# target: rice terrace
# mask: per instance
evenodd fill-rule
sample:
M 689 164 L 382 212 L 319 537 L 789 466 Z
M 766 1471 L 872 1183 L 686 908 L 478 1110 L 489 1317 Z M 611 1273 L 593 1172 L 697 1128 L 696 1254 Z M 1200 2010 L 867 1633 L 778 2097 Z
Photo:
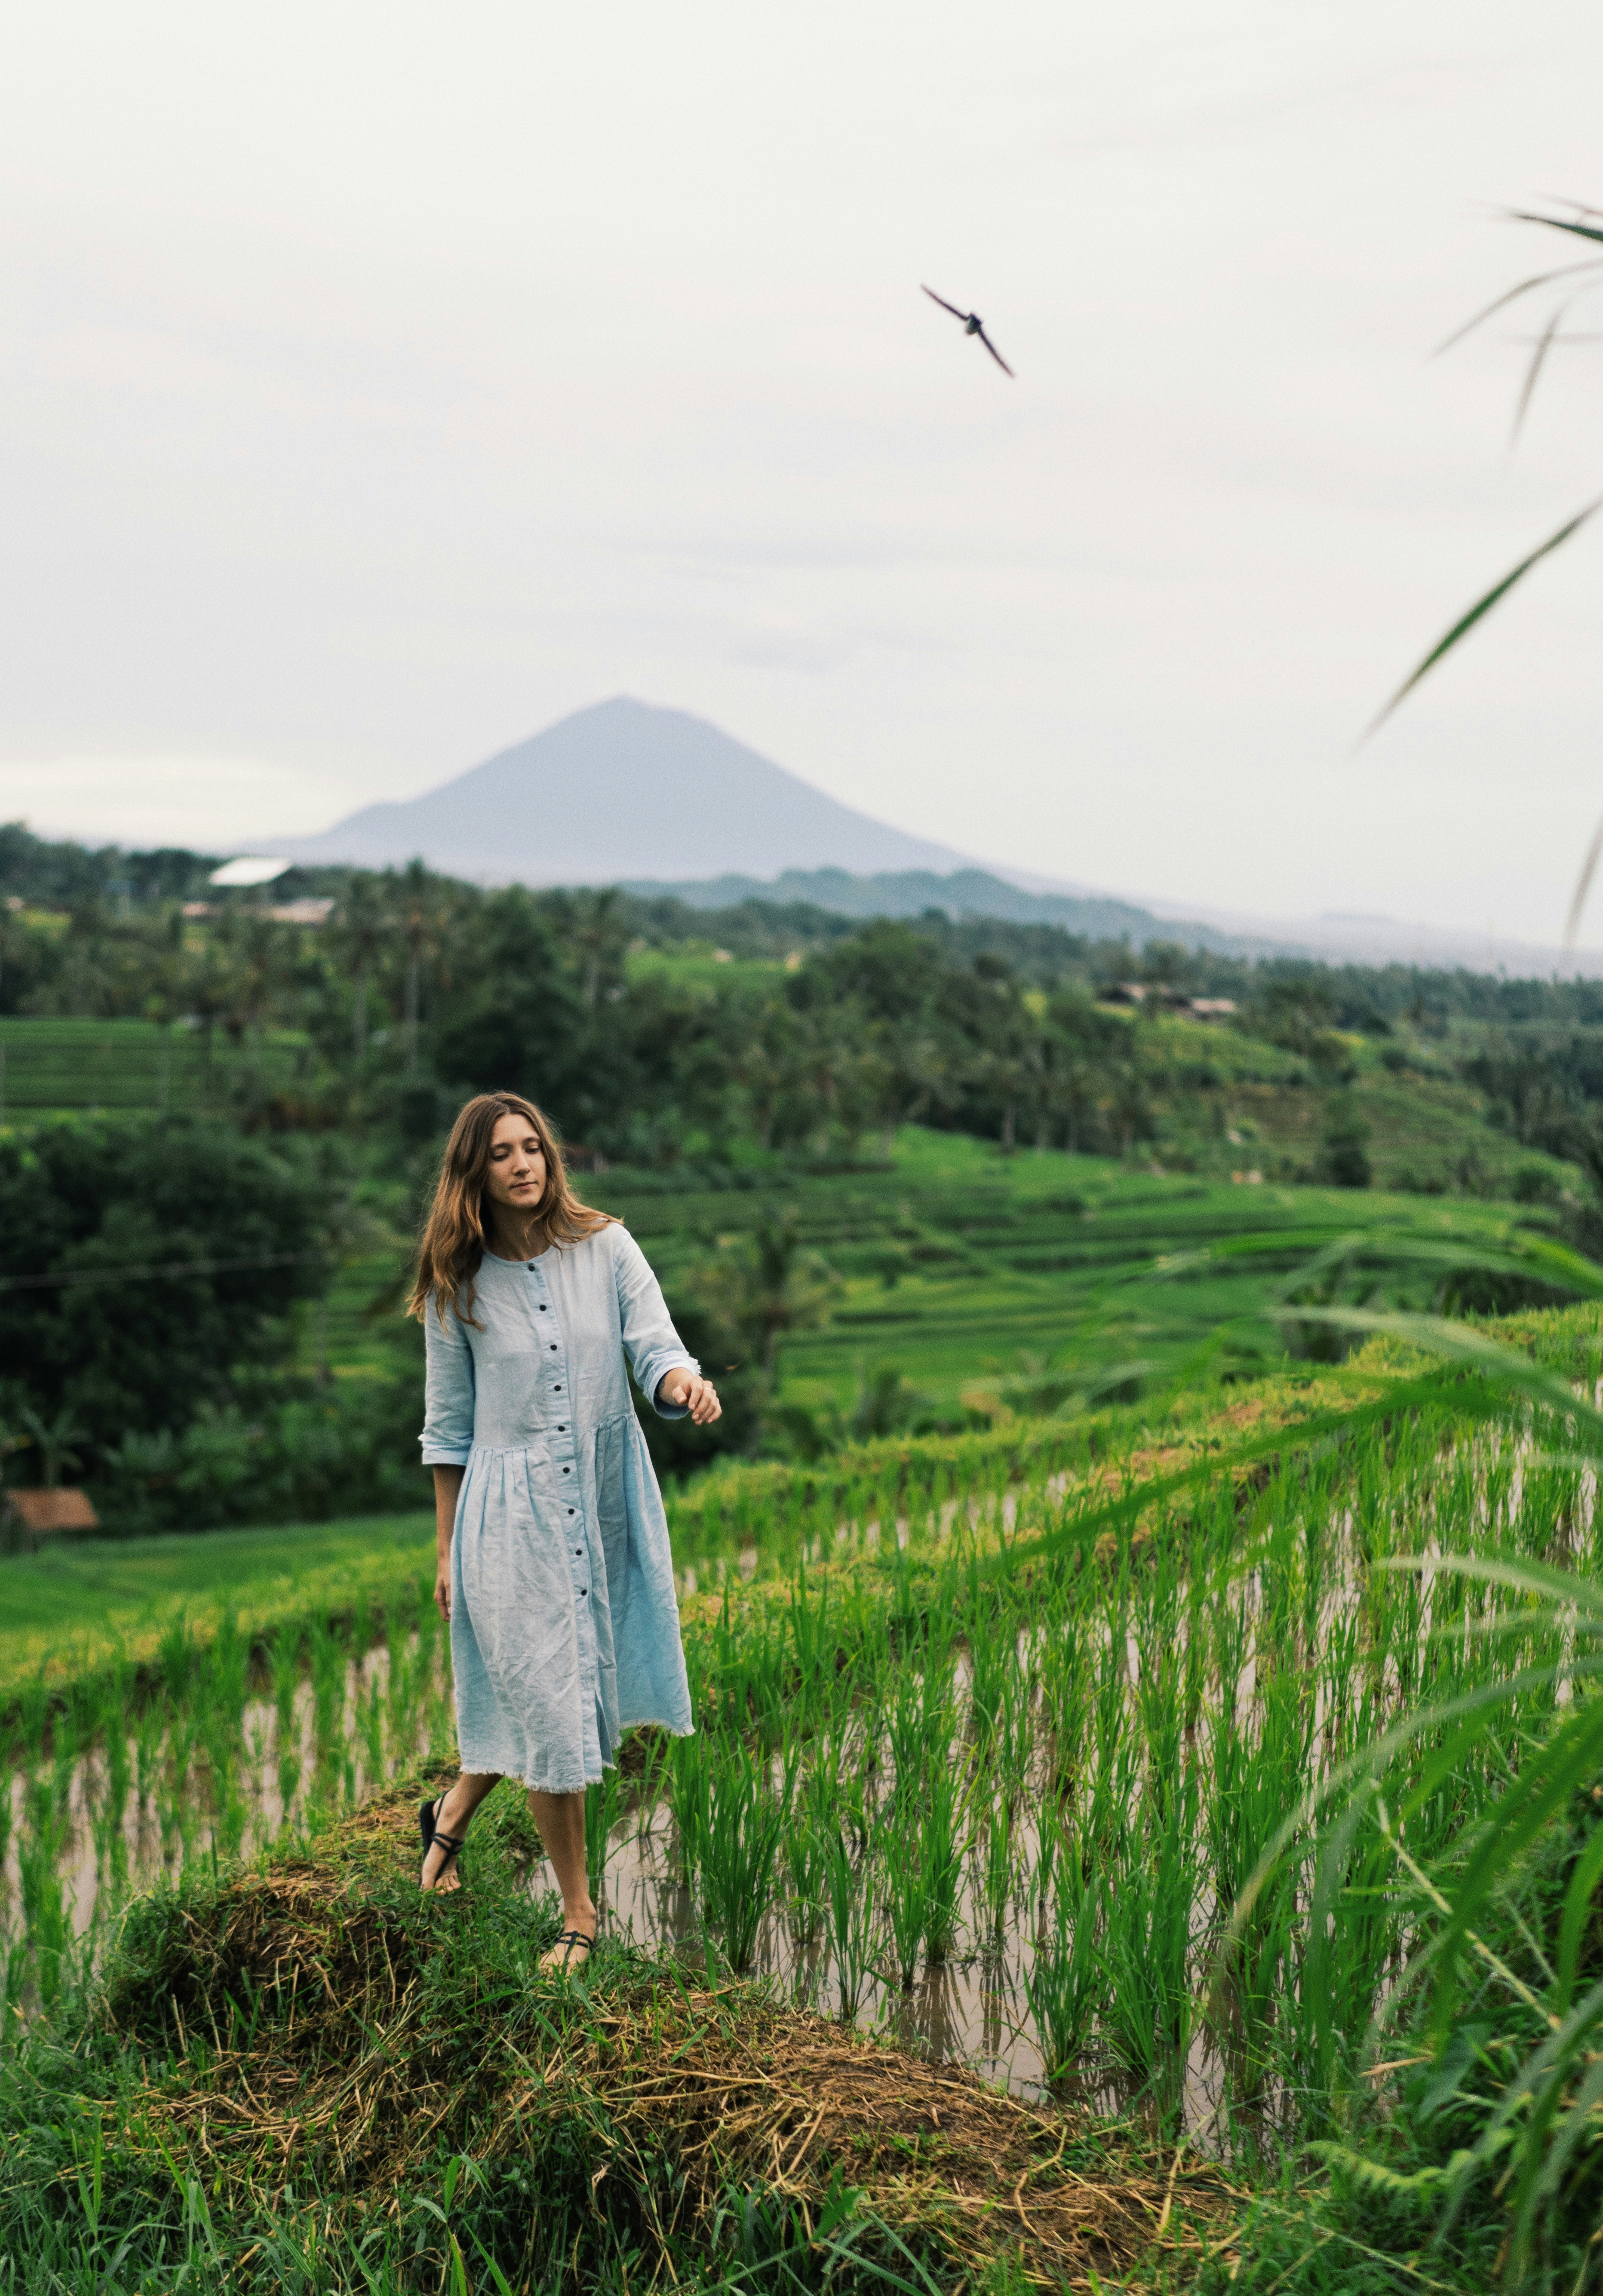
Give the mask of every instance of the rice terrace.
M 844 1170 L 794 1167 L 777 1228 L 772 1180 L 605 1170 L 587 1185 L 635 1228 L 686 1300 L 708 1251 L 721 1280 L 766 1250 L 779 1382 L 763 1406 L 775 1456 L 669 1466 L 670 1519 L 697 1734 L 637 1734 L 587 1803 L 586 1846 L 603 1940 L 582 1981 L 543 1979 L 535 1964 L 557 1924 L 538 1834 L 505 1788 L 473 1833 L 455 1898 L 418 1896 L 415 1807 L 453 1753 L 448 1651 L 432 1596 L 432 1525 L 408 1513 L 186 1531 L 40 1546 L 4 1559 L 4 2161 L 0 2185 L 9 2285 L 396 2287 L 1474 2287 L 1508 2272 L 1577 2271 L 1594 2201 L 1599 1827 L 1590 1628 L 1601 1615 L 1591 1469 L 1603 1355 L 1593 1266 L 1565 1242 L 1558 1183 L 1530 1202 L 1214 1182 L 912 1130 Z M 298 1349 L 331 1351 L 359 1389 L 385 1360 L 366 1300 L 387 1263 L 382 1188 L 326 1311 L 297 1312 Z M 1578 1303 L 1443 1320 L 1500 1292 Z
M 1591 444 L 1603 209 L 1549 192 L 1595 166 L 1603 16 L 1447 7 L 843 10 L 33 10 L 5 104 L 5 681 L 0 698 L 0 2296 L 1603 2296 L 1603 980 L 1594 619 L 1569 594 L 1603 532 L 1573 448 Z

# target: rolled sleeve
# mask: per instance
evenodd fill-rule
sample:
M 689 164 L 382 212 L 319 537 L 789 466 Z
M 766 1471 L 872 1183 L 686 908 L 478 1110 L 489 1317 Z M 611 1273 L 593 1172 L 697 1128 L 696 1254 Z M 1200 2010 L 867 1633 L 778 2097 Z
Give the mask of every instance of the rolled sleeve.
M 699 1374 L 700 1365 L 685 1347 L 670 1319 L 658 1281 L 637 1244 L 621 1226 L 612 1229 L 614 1273 L 623 1344 L 635 1381 L 659 1415 L 670 1420 L 686 1416 L 686 1406 L 660 1403 L 657 1391 L 665 1374 L 680 1366 Z
M 424 1316 L 426 1360 L 425 1418 L 420 1439 L 423 1465 L 466 1465 L 473 1447 L 474 1431 L 474 1378 L 473 1358 L 465 1333 L 453 1307 L 448 1308 L 443 1326 L 431 1299 Z

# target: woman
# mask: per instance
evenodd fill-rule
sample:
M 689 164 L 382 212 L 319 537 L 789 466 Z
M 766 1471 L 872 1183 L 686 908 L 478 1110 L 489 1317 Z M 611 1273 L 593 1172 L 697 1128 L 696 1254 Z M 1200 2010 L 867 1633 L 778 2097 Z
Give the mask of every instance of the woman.
M 456 1117 L 423 1233 L 410 1311 L 424 1322 L 428 1373 L 422 1459 L 433 1469 L 437 1518 L 436 1603 L 449 1623 L 462 1775 L 422 1813 L 424 1890 L 459 1887 L 454 1864 L 473 1811 L 505 1774 L 520 1777 L 563 1896 L 564 1932 L 544 1963 L 560 1968 L 592 1948 L 598 1918 L 587 1887 L 584 1792 L 612 1763 L 621 1731 L 651 1721 L 685 1735 L 692 1726 L 665 1513 L 625 1377 L 624 1358 L 661 1415 L 711 1424 L 722 1406 L 675 1332 L 653 1272 L 623 1226 L 574 1198 L 548 1125 L 529 1100 L 502 1092 L 473 1097 Z

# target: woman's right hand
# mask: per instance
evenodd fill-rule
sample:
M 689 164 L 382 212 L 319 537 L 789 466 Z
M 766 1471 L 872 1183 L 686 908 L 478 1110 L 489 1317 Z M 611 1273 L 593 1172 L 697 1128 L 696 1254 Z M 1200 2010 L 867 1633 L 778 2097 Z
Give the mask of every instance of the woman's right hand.
M 432 1469 L 436 1505 L 437 1558 L 434 1599 L 442 1620 L 450 1622 L 450 1555 L 456 1513 L 464 1472 L 463 1465 L 436 1464 Z

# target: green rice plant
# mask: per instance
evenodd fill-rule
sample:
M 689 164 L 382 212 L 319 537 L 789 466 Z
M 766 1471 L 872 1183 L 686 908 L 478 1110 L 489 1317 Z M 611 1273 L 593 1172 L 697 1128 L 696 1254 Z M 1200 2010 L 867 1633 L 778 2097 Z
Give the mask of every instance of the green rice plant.
M 333 1775 L 344 1749 L 344 1714 L 347 1677 L 347 1652 L 326 1615 L 313 1620 L 308 1635 L 312 1691 L 313 1738 L 318 1772 L 325 1782 Z
M 604 1768 L 602 1779 L 586 1787 L 584 1817 L 588 1885 L 593 1898 L 599 1900 L 603 1890 L 610 1836 L 619 1819 L 622 1803 L 623 1784 L 621 1769 L 614 1766 Z
M 240 1781 L 240 1740 L 226 1713 L 214 1709 L 201 1726 L 210 1777 L 211 1808 L 211 1844 L 215 1857 L 233 1858 L 240 1855 L 249 1813 Z
M 1001 1792 L 1015 1804 L 1028 1783 L 1034 1757 L 1034 1714 L 1031 1682 L 1016 1660 L 1004 1670 L 996 1726 L 992 1741 L 996 1778 Z
M 402 1759 L 410 1749 L 411 1690 L 408 1664 L 409 1627 L 405 1615 L 399 1606 L 391 1606 L 386 1615 L 384 1693 L 386 1710 L 386 1738 L 392 1758 Z
M 958 1932 L 963 1856 L 958 1834 L 957 1784 L 949 1764 L 935 1763 L 928 1772 L 923 1820 L 917 1835 L 923 1894 L 922 1941 L 927 1963 L 936 1967 L 946 1962 Z
M 927 1873 L 922 1853 L 920 1813 L 917 1798 L 910 1789 L 904 1799 L 900 1795 L 892 1800 L 874 1844 L 875 1865 L 882 1875 L 881 1898 L 899 1982 L 903 1992 L 911 1992 L 929 1913 Z
M 116 1668 L 105 1677 L 99 1703 L 98 1733 L 103 1751 L 103 1773 L 102 1789 L 93 1817 L 97 1874 L 102 1887 L 120 1885 L 127 1877 L 127 1854 L 125 1823 L 131 1783 L 131 1763 L 127 1712 L 127 1685 L 126 1669 Z
M 375 1791 L 386 1776 L 386 1710 L 382 1684 L 375 1666 L 369 1674 L 365 1695 L 361 1699 L 359 1711 L 363 1759 L 368 1792 Z
M 1003 1683 L 1007 1669 L 1007 1651 L 1004 1638 L 994 1631 L 992 1620 L 982 1615 L 977 1598 L 971 1608 L 968 1624 L 969 1685 L 969 1722 L 971 1734 L 978 1745 L 989 1744 L 996 1726 L 1003 1699 Z
M 276 1628 L 267 1644 L 267 1658 L 270 1688 L 280 1734 L 287 1734 L 292 1725 L 296 1697 L 301 1678 L 304 1635 L 300 1626 L 285 1623 Z
M 789 1816 L 784 1800 L 771 1792 L 762 1768 L 739 1738 L 723 1736 L 709 1746 L 707 1794 L 700 1865 L 703 1904 L 714 1925 L 721 1932 L 728 1962 L 736 1972 L 750 1968 L 761 1923 L 774 1896 L 776 1860 Z
M 667 1775 L 670 1734 L 663 1729 L 652 1727 L 637 1731 L 632 1741 L 642 1748 L 642 1759 L 635 1790 L 636 1839 L 643 1843 L 653 1832 L 663 1782 Z
M 75 1696 L 56 1711 L 52 1734 L 52 1789 L 56 1807 L 63 1819 L 70 1821 L 75 1785 L 78 1783 L 81 1762 L 86 1751 L 87 1713 L 86 1702 Z
M 164 1629 L 158 1646 L 156 1663 L 162 1694 L 169 1708 L 175 1709 L 187 1701 L 198 1652 L 186 1619 L 181 1614 Z
M 1086 1767 L 1088 1752 L 1089 1695 L 1083 1623 L 1076 1614 L 1056 1625 L 1044 1636 L 1040 1670 L 1043 1720 L 1050 1743 L 1050 1789 L 1061 1801 L 1075 1798 Z
M 1204 1824 L 1216 1906 L 1226 1919 L 1300 1795 L 1311 1769 L 1313 1704 L 1304 1682 L 1285 1669 L 1262 1674 L 1250 1718 L 1238 1715 L 1235 1673 L 1226 1677 L 1207 1737 L 1208 1783 Z M 1210 1998 L 1210 2018 L 1244 2102 L 1257 2098 L 1270 2070 L 1274 2028 L 1290 1981 L 1296 1911 L 1295 1875 L 1286 1870 L 1259 1897 L 1250 1919 L 1229 1935 Z
M 35 1768 L 43 1760 L 49 1730 L 51 1695 L 42 1672 L 23 1683 L 18 1696 L 18 1734 L 21 1760 L 28 1768 Z
M 838 1833 L 823 1839 L 826 1919 L 836 1980 L 839 2016 L 843 2023 L 855 2020 L 871 1972 L 876 1912 L 874 1869 L 868 1860 L 855 1865 L 847 1843 Z
M 163 1743 L 167 1725 L 161 1704 L 152 1698 L 145 1701 L 136 1712 L 134 1738 L 135 1793 L 136 1806 L 142 1816 L 152 1809 L 160 1784 Z
M 787 1825 L 784 1844 L 789 1882 L 788 1909 L 793 1937 L 802 1948 L 816 1944 L 824 1924 L 824 1894 L 826 1883 L 826 1840 L 804 1816 Z
M 69 1820 L 50 1784 L 40 1775 L 30 1780 L 26 1794 L 25 1822 L 18 1849 L 19 1893 L 26 1956 L 42 2004 L 48 2007 L 57 1997 L 64 1981 L 72 1940 L 71 1923 L 60 1866 L 69 1837 Z
M 1019 1877 L 1015 1869 L 1013 1805 L 1005 1795 L 988 1801 L 974 1839 L 974 1889 L 984 1935 L 993 1949 L 1006 1931 L 1007 1913 Z
M 268 1644 L 268 1667 L 275 1720 L 276 1751 L 276 1791 L 282 1815 L 287 1820 L 300 1787 L 302 1767 L 297 1725 L 296 1701 L 301 1677 L 303 1635 L 300 1626 L 284 1624 L 276 1628 Z
M 1285 1961 L 1298 2013 L 1278 2022 L 1277 2052 L 1282 2076 L 1294 2088 L 1303 2124 L 1318 2136 L 1330 2136 L 1346 2125 L 1359 2080 L 1360 2060 L 1382 1982 L 1398 1964 L 1404 1907 L 1397 1889 L 1395 1857 L 1370 1808 L 1355 1802 L 1322 1846 L 1306 1896 L 1306 1916 L 1290 1931 Z M 1236 1933 L 1249 1942 L 1254 1930 L 1244 1921 Z M 1251 1910 L 1256 1917 L 1262 1899 L 1254 1898 Z
M 727 1585 L 724 1602 L 712 1632 L 709 1675 L 719 1725 L 754 1733 L 762 1746 L 769 1751 L 783 1742 L 790 1704 L 790 1660 L 786 1621 L 763 1612 L 760 1633 L 754 1633 L 732 1613 Z
M 1071 2076 L 1082 2062 L 1103 1997 L 1105 1966 L 1099 1950 L 1099 1932 L 1106 1918 L 1103 1879 L 1087 1862 L 1081 1843 L 1073 1832 L 1052 1829 L 1043 1839 L 1042 1866 L 1052 1874 L 1049 1920 L 1024 1975 L 1025 1995 L 1048 2086 Z
M 675 1824 L 677 1873 L 681 1888 L 691 1889 L 702 1861 L 706 1833 L 709 1784 L 706 1749 L 702 1733 L 672 1738 L 668 1745 L 667 1762 L 670 1804 Z
M 1144 1822 L 1131 1828 L 1123 1854 L 1108 1876 L 1106 1918 L 1098 1951 L 1106 1990 L 1105 2027 L 1119 2063 L 1146 2088 L 1174 2081 L 1183 2069 L 1192 2031 L 1191 1931 L 1197 1890 L 1197 1771 L 1183 1760 L 1168 1772 L 1149 1774 Z
M 160 1775 L 160 1797 L 158 1812 L 164 1857 L 187 1859 L 195 1839 L 196 1807 L 191 1790 L 191 1770 L 199 1735 L 198 1719 L 187 1704 L 173 1716 L 166 1740 L 167 1759 Z
M 892 1795 L 898 1801 L 914 1800 L 920 1790 L 926 1758 L 928 1728 L 924 1685 L 909 1667 L 902 1669 L 898 1675 L 893 1693 L 884 1711 L 884 1734 L 893 1768 Z
M 828 1695 L 837 1672 L 840 1644 L 830 1610 L 830 1580 L 826 1575 L 820 1581 L 817 1602 L 810 1597 L 804 1553 L 797 1564 L 785 1619 L 796 1674 L 799 1696 L 803 1710 L 810 1711 Z
M 241 1632 L 235 1608 L 231 1601 L 226 1603 L 216 1624 L 212 1640 L 205 1657 L 204 1670 L 210 1702 L 236 1726 L 249 1696 L 250 1639 Z

